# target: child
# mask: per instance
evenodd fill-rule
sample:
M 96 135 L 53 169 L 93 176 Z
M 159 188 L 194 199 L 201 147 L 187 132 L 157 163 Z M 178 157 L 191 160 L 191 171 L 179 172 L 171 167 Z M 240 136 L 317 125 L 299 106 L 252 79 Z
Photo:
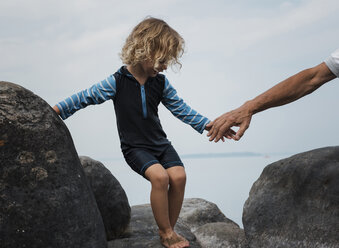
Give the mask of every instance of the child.
M 162 102 L 177 118 L 190 125 L 201 134 L 210 121 L 188 106 L 182 99 L 178 97 L 176 91 L 165 76 L 158 73 L 167 69 L 167 65 L 180 64 L 178 60 L 183 53 L 184 41 L 180 35 L 162 20 L 154 18 L 147 18 L 136 26 L 128 37 L 121 53 L 121 59 L 126 66 L 122 66 L 117 72 L 88 89 L 75 94 L 54 106 L 54 109 L 64 120 L 78 110 L 92 104 L 99 104 L 107 100 L 113 100 L 116 114 L 118 131 L 121 143 L 121 147 L 125 160 L 132 169 L 150 181 L 152 186 L 150 199 L 154 217 L 159 228 L 159 233 L 162 244 L 166 247 L 174 248 L 189 247 L 189 241 L 173 231 L 183 203 L 186 178 L 184 167 L 182 162 L 162 128 L 158 115 L 158 105 Z

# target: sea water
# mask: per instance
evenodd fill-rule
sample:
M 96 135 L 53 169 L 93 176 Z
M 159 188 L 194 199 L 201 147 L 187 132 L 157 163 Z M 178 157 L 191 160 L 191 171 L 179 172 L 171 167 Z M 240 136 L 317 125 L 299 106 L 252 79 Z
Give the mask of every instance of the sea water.
M 243 206 L 249 195 L 250 190 L 253 184 L 259 177 L 265 167 L 269 164 L 279 160 L 290 156 L 290 154 L 282 154 L 268 155 L 245 153 L 237 154 L 215 154 L 183 155 L 181 157 L 186 169 L 187 179 L 185 198 L 202 198 L 216 204 L 226 217 L 232 220 L 242 227 L 242 218 Z M 117 179 L 124 189 L 126 193 L 131 206 L 141 204 L 149 203 L 150 193 L 151 187 L 149 182 L 139 175 L 134 172 L 130 168 L 122 158 L 101 160 Z

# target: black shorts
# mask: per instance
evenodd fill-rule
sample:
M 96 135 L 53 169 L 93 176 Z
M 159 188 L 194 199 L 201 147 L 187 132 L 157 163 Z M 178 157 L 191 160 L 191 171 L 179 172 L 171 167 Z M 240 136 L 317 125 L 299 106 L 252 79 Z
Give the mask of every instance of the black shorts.
M 166 169 L 175 166 L 184 166 L 179 156 L 171 144 L 169 144 L 161 151 L 144 148 L 131 148 L 127 150 L 123 153 L 125 159 L 128 165 L 135 171 L 139 174 L 145 177 L 145 171 L 151 166 L 158 163 L 162 165 Z

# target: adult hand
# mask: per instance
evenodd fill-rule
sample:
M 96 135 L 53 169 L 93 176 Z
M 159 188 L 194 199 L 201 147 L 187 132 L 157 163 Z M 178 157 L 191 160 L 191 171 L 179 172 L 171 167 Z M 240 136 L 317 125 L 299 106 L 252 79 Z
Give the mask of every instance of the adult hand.
M 226 113 L 217 118 L 206 126 L 210 129 L 207 135 L 210 141 L 218 142 L 222 137 L 231 138 L 235 140 L 239 140 L 243 135 L 249 126 L 252 118 L 252 114 L 247 107 L 245 104 L 240 107 L 236 109 Z M 237 132 L 234 132 L 231 128 L 234 126 L 238 126 L 239 128 Z
M 226 131 L 221 138 L 222 141 L 225 142 L 224 137 L 226 137 L 228 139 L 232 139 L 236 133 L 231 129 L 230 129 Z M 210 131 L 212 127 L 214 122 L 210 122 L 205 126 L 205 130 Z

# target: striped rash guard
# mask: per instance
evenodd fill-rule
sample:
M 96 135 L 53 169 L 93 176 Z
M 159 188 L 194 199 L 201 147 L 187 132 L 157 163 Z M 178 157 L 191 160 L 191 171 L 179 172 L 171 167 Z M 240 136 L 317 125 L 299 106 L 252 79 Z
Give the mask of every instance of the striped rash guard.
M 83 91 L 73 95 L 57 104 L 62 119 L 66 119 L 78 110 L 90 105 L 103 103 L 107 100 L 113 100 L 117 122 L 122 151 L 126 151 L 130 148 L 138 148 L 159 149 L 166 146 L 170 143 L 161 125 L 158 114 L 158 107 L 161 102 L 172 114 L 185 123 L 191 125 L 197 132 L 202 133 L 205 127 L 210 121 L 189 106 L 178 96 L 176 91 L 164 75 L 159 74 L 155 77 L 149 77 L 144 85 L 140 85 L 124 65 L 115 73 L 104 80 Z

